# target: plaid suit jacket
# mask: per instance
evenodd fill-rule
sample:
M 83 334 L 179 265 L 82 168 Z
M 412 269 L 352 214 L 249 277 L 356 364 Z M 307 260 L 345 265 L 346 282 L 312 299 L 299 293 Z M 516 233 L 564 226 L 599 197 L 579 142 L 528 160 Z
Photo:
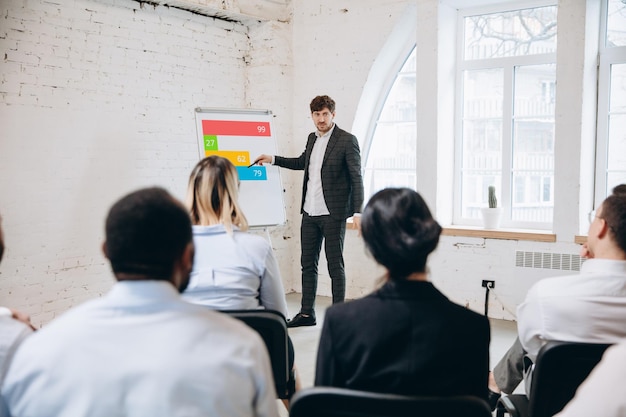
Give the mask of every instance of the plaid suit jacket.
M 321 171 L 322 187 L 326 204 L 332 217 L 345 219 L 362 210 L 364 194 L 361 170 L 360 149 L 356 137 L 335 125 L 334 129 L 325 152 Z M 297 158 L 287 158 L 275 155 L 274 164 L 291 170 L 304 170 L 303 189 L 301 203 L 301 212 L 302 212 L 308 184 L 308 169 L 312 150 L 317 138 L 315 132 L 309 134 L 304 152 Z

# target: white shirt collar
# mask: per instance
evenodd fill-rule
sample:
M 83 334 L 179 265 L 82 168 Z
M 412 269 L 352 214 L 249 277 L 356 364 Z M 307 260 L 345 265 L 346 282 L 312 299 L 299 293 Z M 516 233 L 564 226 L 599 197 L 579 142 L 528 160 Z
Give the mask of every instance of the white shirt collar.
M 162 280 L 128 280 L 117 282 L 107 294 L 104 298 L 116 304 L 128 305 L 143 304 L 147 302 L 151 304 L 179 299 L 181 298 L 179 293 L 171 282 Z
M 620 260 L 606 259 L 592 258 L 594 259 L 589 259 L 584 262 L 581 267 L 581 272 L 592 273 L 602 272 L 605 273 L 613 273 L 626 274 L 626 261 Z

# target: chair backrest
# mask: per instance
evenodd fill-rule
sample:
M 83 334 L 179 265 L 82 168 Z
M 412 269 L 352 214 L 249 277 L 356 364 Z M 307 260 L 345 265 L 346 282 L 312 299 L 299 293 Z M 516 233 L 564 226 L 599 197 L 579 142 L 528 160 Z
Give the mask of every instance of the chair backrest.
M 280 399 L 287 399 L 291 397 L 295 390 L 295 377 L 292 369 L 290 369 L 288 355 L 288 333 L 285 317 L 279 312 L 272 310 L 223 310 L 222 312 L 227 314 L 242 321 L 259 333 L 265 344 L 270 358 L 277 395 Z
M 289 417 L 437 417 L 491 417 L 491 412 L 488 404 L 480 398 L 469 396 L 439 397 L 417 397 L 367 392 L 341 388 L 323 387 L 312 387 L 300 390 L 294 395 L 290 403 Z
M 552 416 L 562 410 L 565 405 L 572 399 L 578 387 L 587 377 L 600 360 L 604 352 L 611 344 L 597 344 L 573 342 L 550 341 L 541 348 L 537 357 L 533 373 L 529 398 L 529 416 L 534 417 L 547 417 Z

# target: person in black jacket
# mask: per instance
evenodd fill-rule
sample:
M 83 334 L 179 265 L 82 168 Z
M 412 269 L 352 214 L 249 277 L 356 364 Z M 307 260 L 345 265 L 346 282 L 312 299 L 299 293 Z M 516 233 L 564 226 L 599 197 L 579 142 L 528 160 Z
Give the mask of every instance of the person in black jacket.
M 489 360 L 490 326 L 487 318 L 450 301 L 428 281 L 426 262 L 428 256 L 437 246 L 441 230 L 421 196 L 408 188 L 390 188 L 378 192 L 370 200 L 362 214 L 361 231 L 367 248 L 377 262 L 387 269 L 382 287 L 364 298 L 329 307 L 324 322 L 318 351 L 315 385 L 339 387 L 376 392 L 409 395 L 472 395 L 487 400 L 487 383 Z

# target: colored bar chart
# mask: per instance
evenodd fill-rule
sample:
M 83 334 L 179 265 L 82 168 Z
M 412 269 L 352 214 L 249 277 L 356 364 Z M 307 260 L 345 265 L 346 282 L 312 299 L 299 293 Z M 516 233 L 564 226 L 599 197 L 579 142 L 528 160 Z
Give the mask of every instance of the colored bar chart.
M 197 107 L 195 111 L 198 156 L 202 158 L 213 155 L 223 157 L 232 162 L 237 171 L 239 179 L 239 203 L 251 227 L 264 227 L 286 224 L 286 215 L 284 201 L 285 190 L 282 185 L 279 167 L 265 164 L 261 165 L 253 164 L 256 158 L 261 155 L 277 155 L 275 136 L 280 130 L 273 127 L 274 115 L 268 110 L 244 109 L 205 108 Z
M 239 150 L 220 150 L 219 143 L 219 136 L 271 137 L 270 123 L 268 122 L 226 120 L 202 120 L 202 128 L 205 156 L 217 155 L 228 159 L 236 167 L 240 181 L 267 181 L 267 176 L 266 167 L 262 166 L 256 166 L 248 167 L 252 163 L 249 151 Z

